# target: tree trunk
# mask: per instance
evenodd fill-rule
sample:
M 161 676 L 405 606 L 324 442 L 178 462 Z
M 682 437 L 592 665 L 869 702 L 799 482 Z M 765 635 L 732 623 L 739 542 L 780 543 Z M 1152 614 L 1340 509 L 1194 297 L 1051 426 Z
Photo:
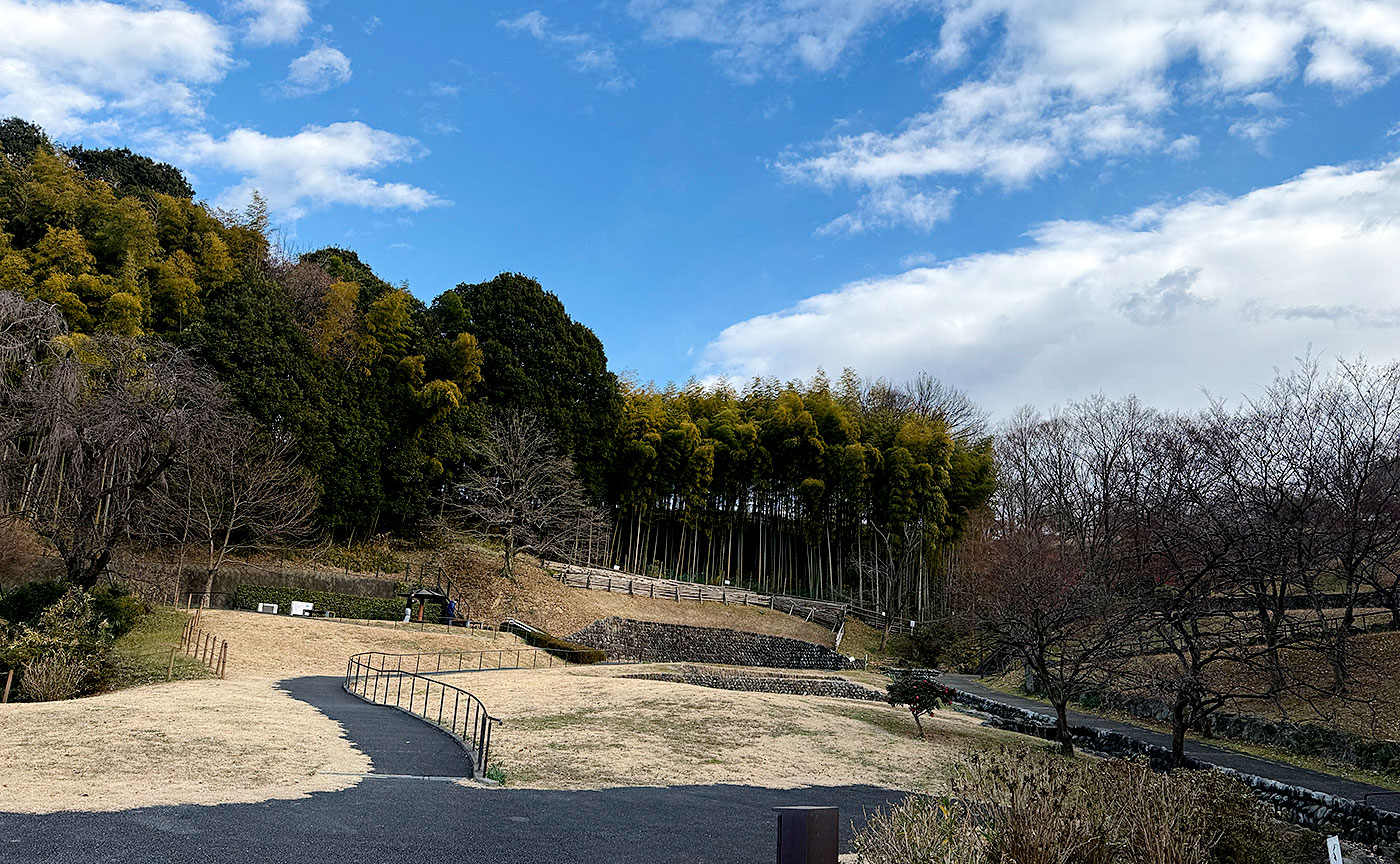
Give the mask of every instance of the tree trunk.
M 1061 699 L 1052 702 L 1056 712 L 1056 730 L 1061 754 L 1068 757 L 1073 757 L 1075 752 L 1067 716 L 1067 700 Z

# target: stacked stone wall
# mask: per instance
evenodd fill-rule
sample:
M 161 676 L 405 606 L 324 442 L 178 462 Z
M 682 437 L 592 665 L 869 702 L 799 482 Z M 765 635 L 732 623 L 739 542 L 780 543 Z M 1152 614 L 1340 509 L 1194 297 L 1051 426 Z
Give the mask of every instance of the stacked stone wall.
M 837 676 L 819 677 L 737 672 L 683 666 L 677 673 L 638 673 L 624 677 L 683 683 L 720 689 L 851 699 L 870 701 L 885 701 L 885 695 L 879 691 Z
M 864 661 L 843 655 L 828 647 L 790 638 L 727 629 L 658 623 L 610 617 L 593 623 L 568 637 L 569 641 L 607 651 L 611 657 L 649 662 L 713 663 L 721 665 L 805 669 L 864 669 Z

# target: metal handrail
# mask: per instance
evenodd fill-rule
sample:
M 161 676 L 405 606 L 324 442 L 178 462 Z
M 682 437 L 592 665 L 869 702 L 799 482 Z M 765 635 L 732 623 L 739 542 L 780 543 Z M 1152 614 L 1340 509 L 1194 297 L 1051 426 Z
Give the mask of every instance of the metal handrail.
M 364 652 L 348 659 L 344 689 L 349 693 L 374 704 L 396 707 L 436 725 L 458 740 L 466 750 L 473 763 L 473 777 L 480 778 L 485 776 L 489 755 L 492 726 L 503 722 L 498 718 L 491 716 L 479 699 L 467 691 L 423 674 L 398 668 L 390 669 L 382 661 L 377 668 L 373 662 L 373 657 L 400 657 L 413 655 L 385 655 L 378 652 Z M 450 694 L 454 697 L 449 704 L 445 697 Z

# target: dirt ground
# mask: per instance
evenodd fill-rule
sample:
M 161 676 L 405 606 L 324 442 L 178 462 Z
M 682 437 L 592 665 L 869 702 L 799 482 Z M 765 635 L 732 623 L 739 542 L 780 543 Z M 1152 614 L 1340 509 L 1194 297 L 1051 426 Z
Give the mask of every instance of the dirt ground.
M 910 713 L 883 703 L 721 690 L 676 683 L 621 678 L 649 667 L 623 666 L 585 669 L 493 672 L 447 676 L 447 680 L 476 694 L 504 723 L 493 732 L 491 761 L 504 767 L 510 787 L 577 789 L 618 786 L 731 783 L 783 788 L 811 785 L 871 784 L 906 789 L 942 789 L 950 763 L 969 750 L 1011 740 L 1010 736 L 984 728 L 968 716 L 945 710 L 923 720 L 926 738 L 920 738 Z
M 350 654 L 371 650 L 394 652 L 473 650 L 517 643 L 514 637 L 480 638 L 227 611 L 204 611 L 200 625 L 229 641 L 228 680 L 176 681 L 64 702 L 0 705 L 0 811 L 109 810 L 167 804 L 212 804 L 300 797 L 312 792 L 344 788 L 358 780 L 336 774 L 367 772 L 370 761 L 347 741 L 337 723 L 275 688 L 276 680 L 305 675 L 340 675 Z

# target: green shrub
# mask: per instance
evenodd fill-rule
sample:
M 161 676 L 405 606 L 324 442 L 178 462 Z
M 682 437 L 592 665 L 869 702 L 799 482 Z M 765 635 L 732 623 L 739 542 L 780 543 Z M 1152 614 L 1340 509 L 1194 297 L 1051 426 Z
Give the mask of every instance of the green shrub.
M 528 644 L 546 651 L 569 662 L 580 664 L 593 664 L 603 662 L 608 658 L 606 652 L 592 647 L 570 642 L 539 631 L 507 627 L 509 631 L 521 636 Z
M 406 603 L 403 598 L 389 598 L 369 597 L 287 587 L 243 584 L 239 586 L 234 595 L 233 608 L 256 611 L 259 603 L 278 603 L 278 614 L 290 614 L 291 601 L 312 602 L 316 611 L 328 611 L 339 617 L 378 620 L 402 620 Z M 428 603 L 424 610 L 424 621 L 438 622 L 442 614 L 441 604 Z
M 98 619 L 107 621 L 114 637 L 120 637 L 131 631 L 149 611 L 149 606 L 145 601 L 133 595 L 125 588 L 116 584 L 107 584 L 94 589 L 91 595 L 93 612 Z
M 507 778 L 507 773 L 503 766 L 498 763 L 491 764 L 485 773 L 485 777 L 501 785 L 505 785 Z
M 60 580 L 53 581 L 31 582 L 16 587 L 0 596 L 0 618 L 15 624 L 33 624 L 37 622 L 43 611 L 59 601 L 66 591 L 66 584 Z
M 113 635 L 111 625 L 96 613 L 91 596 L 77 588 L 71 588 L 43 611 L 36 622 L 17 625 L 4 624 L 0 631 L 0 669 L 15 670 L 21 698 L 44 699 L 69 697 L 101 690 L 107 676 Z M 37 680 L 25 683 L 32 673 Z

